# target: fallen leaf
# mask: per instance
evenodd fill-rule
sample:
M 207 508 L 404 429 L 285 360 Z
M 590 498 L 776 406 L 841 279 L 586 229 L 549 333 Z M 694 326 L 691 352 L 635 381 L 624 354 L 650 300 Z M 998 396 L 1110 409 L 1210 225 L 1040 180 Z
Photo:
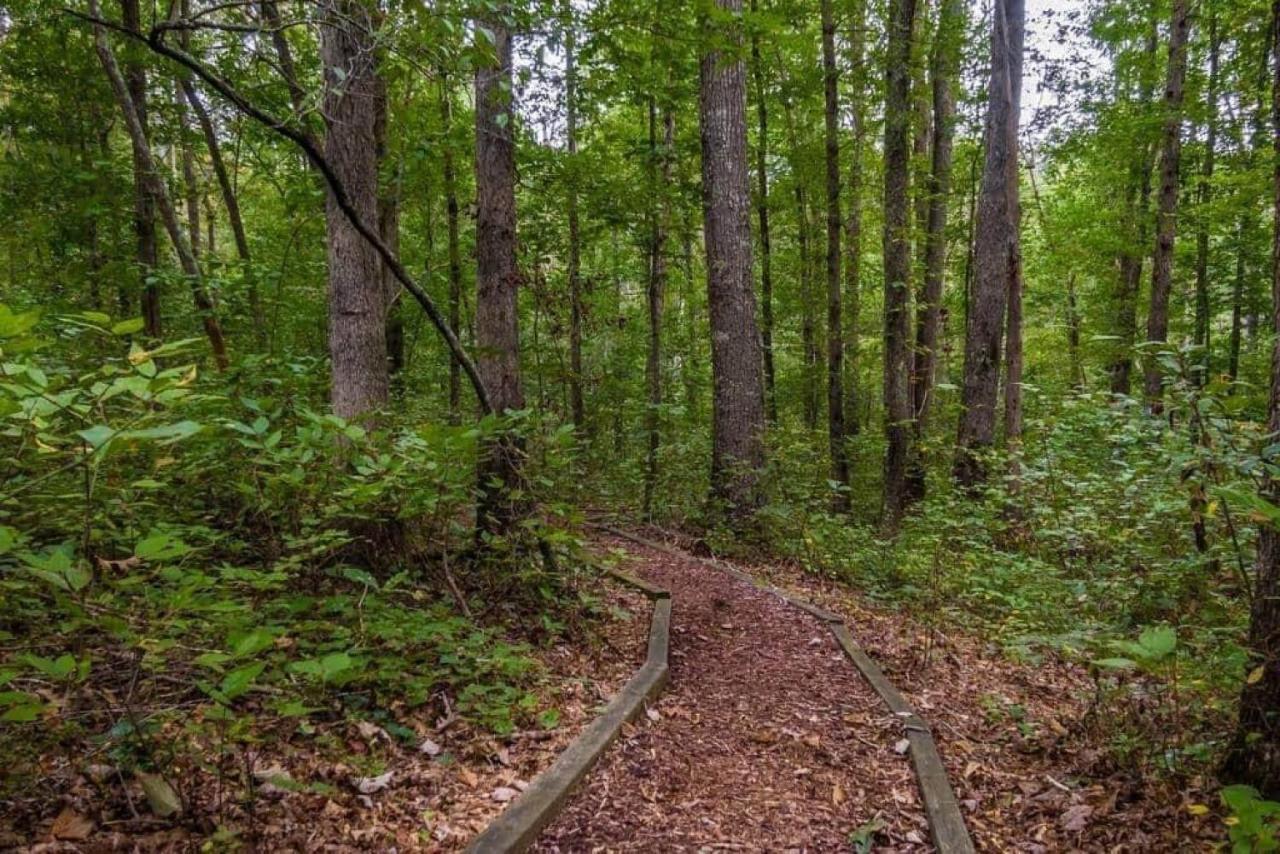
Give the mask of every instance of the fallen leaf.
M 660 712 L 653 708 L 647 708 L 645 713 L 648 719 L 652 722 L 658 722 L 661 718 Z
M 394 775 L 394 771 L 389 771 L 374 777 L 355 778 L 354 784 L 358 792 L 366 795 L 378 792 L 386 788 L 390 783 Z
M 163 819 L 182 812 L 182 802 L 176 791 L 162 776 L 150 774 L 140 773 L 139 778 L 142 788 L 152 812 Z
M 505 803 L 511 801 L 519 795 L 519 791 L 514 788 L 504 786 L 496 789 L 491 793 L 491 798 L 500 803 Z
M 370 742 L 380 740 L 392 741 L 389 735 L 382 727 L 367 721 L 357 721 L 357 729 L 361 737 Z
M 428 738 L 421 743 L 418 748 L 419 752 L 431 757 L 437 756 L 442 752 L 443 748 L 436 742 Z
M 458 774 L 463 783 L 472 788 L 476 787 L 479 782 L 477 775 L 469 769 L 464 767 L 459 767 Z
M 844 791 L 840 784 L 837 783 L 833 786 L 831 798 L 833 805 L 840 805 L 847 799 Z
M 1187 812 L 1195 816 L 1203 816 L 1209 812 L 1209 808 L 1207 805 L 1199 803 L 1188 803 L 1186 807 Z
M 56 839 L 78 841 L 86 839 L 94 830 L 94 822 L 82 816 L 69 807 L 65 807 L 54 820 L 51 830 L 51 835 Z
M 910 739 L 904 738 L 896 742 L 893 749 L 898 755 L 905 755 L 910 748 Z
M 1088 820 L 1093 812 L 1093 808 L 1085 804 L 1079 804 L 1066 809 L 1061 818 L 1061 823 L 1064 829 L 1070 832 L 1077 833 L 1083 832 L 1088 827 Z

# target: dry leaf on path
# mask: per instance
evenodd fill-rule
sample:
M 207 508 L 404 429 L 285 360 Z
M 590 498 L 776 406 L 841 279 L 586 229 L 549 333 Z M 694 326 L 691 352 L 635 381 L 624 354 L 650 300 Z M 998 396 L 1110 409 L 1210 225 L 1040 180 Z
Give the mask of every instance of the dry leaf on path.
M 80 841 L 89 837 L 93 831 L 95 826 L 93 821 L 82 816 L 70 807 L 65 807 L 54 820 L 51 830 L 51 834 L 55 839 L 71 841 Z

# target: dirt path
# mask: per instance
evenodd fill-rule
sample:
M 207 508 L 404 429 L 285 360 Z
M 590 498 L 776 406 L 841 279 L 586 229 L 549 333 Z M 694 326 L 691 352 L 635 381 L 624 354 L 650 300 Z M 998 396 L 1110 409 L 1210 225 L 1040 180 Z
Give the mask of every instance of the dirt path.
M 543 833 L 536 850 L 548 852 L 624 851 L 849 851 L 852 839 L 878 824 L 883 828 L 873 834 L 875 850 L 925 850 L 927 833 L 909 763 L 894 748 L 902 730 L 841 653 L 828 631 L 813 619 L 769 594 L 698 562 L 603 537 L 601 546 L 626 550 L 632 557 L 623 568 L 672 591 L 671 684 L 655 708 L 611 748 L 557 821 Z

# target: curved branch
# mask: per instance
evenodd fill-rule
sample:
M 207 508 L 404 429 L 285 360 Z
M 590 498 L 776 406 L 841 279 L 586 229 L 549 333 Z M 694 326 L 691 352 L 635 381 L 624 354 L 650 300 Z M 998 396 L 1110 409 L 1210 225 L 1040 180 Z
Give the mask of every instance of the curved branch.
M 175 62 L 191 71 L 242 112 L 269 129 L 297 145 L 323 177 L 339 208 L 352 226 L 375 250 L 395 277 L 418 302 L 444 340 L 453 358 L 466 374 L 475 393 L 482 413 L 493 414 L 493 409 L 488 392 L 475 364 L 429 294 L 409 274 L 395 253 L 390 250 L 380 236 L 363 221 L 354 206 L 345 187 L 310 135 L 293 127 L 254 105 L 229 82 L 185 51 L 166 42 L 163 27 L 154 28 L 147 34 L 131 30 L 116 23 L 71 9 L 65 9 L 68 14 L 101 26 L 107 27 L 148 45 L 152 51 Z

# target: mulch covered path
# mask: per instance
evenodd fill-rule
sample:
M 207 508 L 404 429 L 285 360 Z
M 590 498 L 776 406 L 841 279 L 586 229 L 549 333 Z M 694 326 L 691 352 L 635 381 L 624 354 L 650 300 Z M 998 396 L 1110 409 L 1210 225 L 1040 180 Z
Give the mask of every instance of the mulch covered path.
M 604 537 L 600 545 L 628 552 L 622 568 L 672 591 L 671 682 L 659 702 L 608 751 L 555 823 L 542 834 L 536 849 L 546 852 L 629 851 L 847 851 L 855 840 L 883 852 L 927 850 L 927 832 L 912 770 L 898 743 L 903 730 L 841 652 L 825 626 L 781 600 L 706 565 Z

